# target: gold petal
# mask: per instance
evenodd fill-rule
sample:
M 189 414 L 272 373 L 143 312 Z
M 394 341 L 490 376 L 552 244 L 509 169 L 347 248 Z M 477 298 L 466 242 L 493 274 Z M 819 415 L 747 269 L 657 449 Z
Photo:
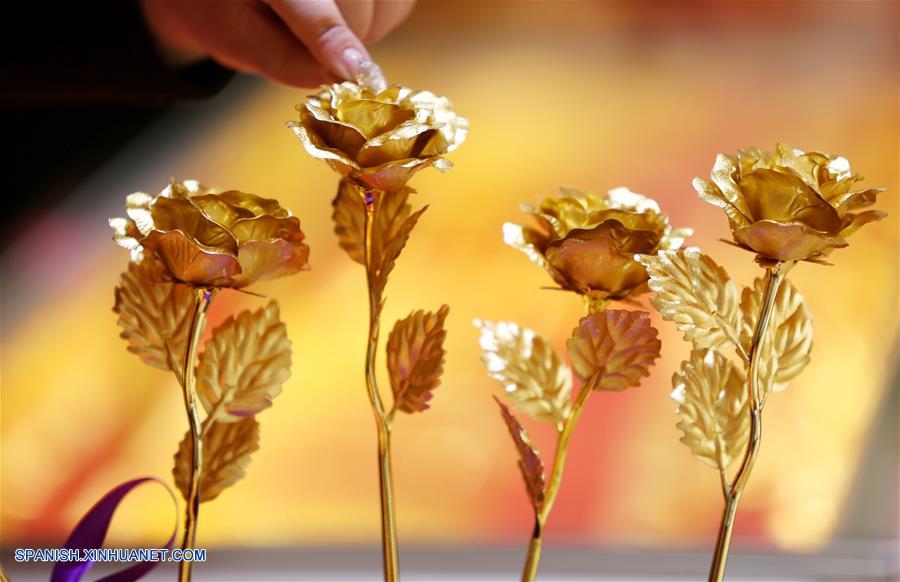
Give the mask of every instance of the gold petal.
M 840 218 L 834 208 L 824 200 L 801 179 L 793 175 L 766 169 L 760 169 L 740 178 L 740 187 L 751 212 L 750 216 L 754 221 L 767 220 L 781 222 L 801 222 L 814 229 L 824 232 L 836 232 L 840 224 Z
M 761 256 L 779 261 L 791 261 L 804 260 L 821 254 L 825 254 L 836 248 L 846 247 L 848 243 L 840 236 L 831 236 L 825 233 L 817 232 L 804 224 L 798 223 L 785 223 L 765 220 L 755 222 L 745 227 L 733 229 L 735 240 L 756 252 Z
M 502 229 L 504 243 L 524 253 L 531 261 L 548 270 L 551 268 L 543 254 L 536 244 L 536 231 L 524 228 L 522 225 L 511 223 L 504 223 Z
M 688 446 L 696 457 L 704 463 L 723 472 L 736 460 L 741 458 L 749 436 L 749 415 L 747 411 L 747 392 L 744 388 L 745 381 L 740 370 L 729 360 L 714 350 L 693 350 L 689 360 L 682 363 L 681 371 L 673 376 L 673 391 L 670 397 L 678 403 L 677 413 L 679 417 L 677 428 L 683 432 L 681 442 Z
M 290 237 L 300 233 L 300 223 L 297 217 L 277 217 L 269 215 L 258 215 L 253 217 L 238 219 L 230 228 L 231 232 L 240 244 L 252 241 L 270 241 L 274 239 Z M 300 241 L 303 238 L 301 233 Z
M 865 224 L 883 219 L 888 215 L 884 211 L 871 210 L 856 214 L 849 214 L 844 217 L 844 225 L 839 235 L 842 239 L 848 237 Z
M 187 238 L 201 246 L 221 252 L 234 254 L 237 250 L 237 241 L 228 229 L 212 220 L 186 198 L 171 198 L 159 197 L 154 202 L 152 209 L 154 230 L 146 236 L 151 236 L 154 232 L 179 231 Z
M 254 216 L 267 215 L 279 218 L 285 218 L 290 216 L 291 214 L 287 209 L 283 208 L 277 200 L 263 197 L 235 190 L 230 190 L 217 194 L 221 199 L 236 208 L 250 212 Z
M 842 216 L 848 212 L 874 204 L 878 194 L 885 190 L 882 188 L 874 188 L 862 191 L 845 193 L 846 194 L 829 199 L 829 203 L 837 210 L 838 214 Z
M 725 195 L 716 185 L 709 181 L 698 177 L 693 180 L 692 184 L 701 199 L 713 205 L 723 209 L 731 222 L 741 225 L 746 225 L 750 223 L 750 218 L 729 201 Z
M 369 168 L 365 168 L 353 174 L 354 178 L 363 185 L 377 190 L 390 191 L 398 190 L 406 187 L 406 184 L 416 172 L 431 165 L 443 172 L 453 166 L 442 158 L 427 158 L 425 159 L 408 159 L 395 161 Z
M 281 393 L 283 384 L 290 377 L 291 359 L 291 343 L 287 337 L 285 324 L 281 322 L 277 303 L 271 301 L 267 306 L 252 312 L 243 310 L 237 317 L 231 316 L 214 330 L 199 358 L 197 369 L 197 395 L 208 416 L 205 422 L 226 423 L 235 423 L 246 417 L 254 415 L 270 407 L 274 398 Z
M 251 211 L 237 207 L 231 204 L 220 195 L 216 194 L 194 196 L 187 199 L 198 208 L 211 220 L 219 225 L 228 229 L 237 221 L 242 218 L 248 218 L 254 216 Z
M 567 419 L 571 411 L 572 372 L 546 339 L 533 331 L 511 322 L 493 323 L 476 319 L 474 324 L 480 331 L 480 345 L 482 349 L 482 359 L 488 371 L 488 375 L 501 383 L 506 393 L 519 409 L 537 420 L 551 422 L 558 425 Z
M 737 162 L 733 157 L 722 154 L 718 154 L 710 176 L 712 181 L 722 194 L 724 199 L 728 203 L 739 213 L 746 217 L 749 222 L 752 214 L 743 194 L 737 184 L 736 179 L 743 174 L 743 168 L 739 174 Z M 694 185 L 696 190 L 698 187 L 696 179 Z M 711 200 L 706 200 L 714 204 Z M 741 159 L 743 164 L 743 155 Z
M 130 218 L 108 218 L 108 222 L 114 231 L 113 239 L 116 243 L 130 251 L 132 260 L 137 261 L 141 260 L 142 256 L 142 247 L 139 241 L 143 236 L 135 224 Z
M 338 104 L 336 114 L 337 119 L 354 127 L 368 140 L 395 129 L 403 123 L 415 117 L 415 111 L 404 109 L 395 104 L 373 100 L 362 99 Z
M 251 241 L 242 245 L 239 250 L 238 259 L 242 272 L 233 276 L 231 286 L 238 288 L 244 287 L 259 281 L 274 279 L 295 274 L 310 268 L 308 261 L 310 251 L 309 246 L 302 242 L 304 235 L 294 236 L 267 241 Z
M 313 157 L 325 160 L 348 169 L 341 173 L 346 173 L 352 170 L 359 170 L 359 165 L 352 159 L 340 150 L 327 146 L 318 135 L 310 131 L 300 123 L 294 122 L 288 122 L 287 126 L 292 130 L 301 142 L 307 152 Z
M 547 263 L 568 281 L 568 288 L 587 294 L 596 290 L 604 291 L 611 296 L 620 297 L 647 280 L 646 270 L 633 259 L 631 254 L 623 252 L 607 230 L 602 225 L 593 231 L 574 230 L 563 240 L 552 243 L 545 252 Z M 651 245 L 649 251 L 656 246 Z
M 154 231 L 142 240 L 143 246 L 156 254 L 176 280 L 196 286 L 230 286 L 231 278 L 240 272 L 241 268 L 236 256 L 223 250 L 200 245 L 179 231 Z
M 595 386 L 595 390 L 621 391 L 631 386 L 638 386 L 642 377 L 649 376 L 649 369 L 659 356 L 661 343 L 657 338 L 658 332 L 652 325 L 648 314 L 640 311 L 606 310 L 583 317 L 567 342 L 568 353 L 576 374 L 584 380 L 600 373 L 600 379 Z
M 300 110 L 300 123 L 319 139 L 325 146 L 341 152 L 353 159 L 366 140 L 366 136 L 354 125 L 335 119 L 330 113 L 308 105 L 306 110 Z

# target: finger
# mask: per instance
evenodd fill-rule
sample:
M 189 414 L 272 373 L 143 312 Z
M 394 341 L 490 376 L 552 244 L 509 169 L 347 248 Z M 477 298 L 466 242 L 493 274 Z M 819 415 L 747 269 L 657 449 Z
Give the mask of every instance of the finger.
M 214 18 L 227 34 L 216 35 L 209 49 L 212 56 L 227 65 L 242 71 L 260 74 L 280 83 L 296 87 L 310 87 L 329 81 L 327 73 L 278 17 L 265 6 L 254 0 L 250 2 L 221 2 L 217 11 L 210 12 L 210 18 Z
M 365 42 L 372 43 L 379 41 L 396 28 L 409 16 L 415 4 L 415 0 L 375 0 L 375 4 L 372 19 L 367 35 L 362 37 Z
M 303 43 L 322 66 L 344 79 L 353 80 L 360 74 L 369 74 L 363 68 L 365 61 L 371 61 L 368 51 L 348 26 L 333 0 L 317 0 L 313 1 L 295 0 L 266 0 L 275 12 L 281 17 L 291 30 Z
M 338 8 L 341 14 L 350 28 L 357 37 L 365 43 L 372 23 L 375 5 L 374 0 L 335 0 Z

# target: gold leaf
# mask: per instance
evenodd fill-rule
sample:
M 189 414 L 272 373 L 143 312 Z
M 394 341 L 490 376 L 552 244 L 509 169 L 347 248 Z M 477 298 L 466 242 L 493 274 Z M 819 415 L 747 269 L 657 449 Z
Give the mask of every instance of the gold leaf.
M 598 372 L 601 376 L 594 389 L 618 391 L 640 384 L 641 377 L 649 375 L 649 368 L 659 355 L 661 344 L 657 338 L 658 332 L 652 325 L 648 314 L 640 311 L 608 310 L 583 317 L 567 342 L 568 352 L 576 374 L 586 380 Z
M 760 375 L 763 385 L 768 391 L 779 392 L 786 388 L 790 380 L 796 377 L 809 362 L 813 339 L 813 326 L 812 317 L 803 297 L 790 281 L 786 279 L 781 282 L 777 292 L 766 337 L 760 349 Z M 742 342 L 745 350 L 749 353 L 765 287 L 765 280 L 757 277 L 752 288 L 744 288 L 741 301 L 741 309 L 743 313 Z
M 117 324 L 124 329 L 120 336 L 129 342 L 128 351 L 136 354 L 148 365 L 163 369 L 171 369 L 180 378 L 185 355 L 187 338 L 190 328 L 194 304 L 194 291 L 188 286 L 165 281 L 165 269 L 159 261 L 148 257 L 139 262 L 132 262 L 121 276 L 119 285 L 115 288 L 115 302 L 113 311 L 119 315 Z
M 340 245 L 355 262 L 365 265 L 364 239 L 365 235 L 365 206 L 361 189 L 350 181 L 341 180 L 336 197 L 333 202 L 333 220 L 335 224 L 334 230 Z M 412 189 L 405 189 L 400 191 L 383 194 L 376 199 L 375 220 L 373 235 L 373 257 L 379 257 L 385 241 L 393 239 L 411 211 L 411 206 L 406 202 Z
M 397 321 L 389 336 L 387 346 L 387 361 L 394 397 L 395 408 L 408 413 L 423 411 L 429 408 L 427 402 L 432 398 L 432 392 L 440 383 L 445 353 L 443 344 L 446 334 L 443 324 L 449 311 L 448 305 L 443 305 L 436 314 L 419 310 L 413 312 L 404 319 Z
M 198 397 L 211 421 L 226 422 L 238 422 L 241 418 L 254 415 L 271 406 L 273 398 L 281 392 L 283 384 L 290 375 L 291 357 L 291 344 L 286 335 L 286 326 L 279 319 L 279 309 L 277 303 L 271 301 L 266 307 L 252 312 L 244 311 L 236 317 L 230 317 L 214 331 L 199 359 L 197 378 Z
M 694 455 L 707 465 L 724 471 L 742 454 L 747 442 L 750 424 L 747 403 L 748 394 L 742 372 L 729 360 L 714 350 L 693 350 L 689 361 L 682 362 L 681 373 L 674 373 L 672 399 L 678 403 L 677 413 L 680 419 L 676 427 L 685 434 L 680 440 L 689 447 Z
M 545 480 L 544 473 L 544 467 L 538 452 L 531 442 L 525 430 L 508 408 L 498 399 L 494 396 L 510 434 L 514 442 L 519 455 L 518 465 L 522 475 L 530 501 L 534 509 L 535 513 L 539 513 L 543 505 Z
M 515 403 L 517 408 L 537 420 L 558 423 L 564 422 L 571 411 L 571 395 L 572 381 L 571 370 L 546 339 L 527 328 L 521 328 L 513 322 L 492 323 L 475 319 L 475 325 L 481 330 L 480 343 L 482 350 L 482 359 L 490 376 L 501 383 L 505 391 Z
M 646 268 L 650 277 L 649 286 L 656 294 L 650 301 L 666 320 L 673 321 L 686 338 L 699 348 L 713 348 L 728 342 L 740 347 L 739 338 L 740 320 L 737 289 L 725 270 L 695 247 L 679 250 L 661 251 L 656 255 L 642 255 L 637 258 Z
M 224 490 L 245 476 L 246 468 L 250 462 L 250 455 L 259 448 L 259 423 L 251 416 L 232 423 L 212 423 L 202 440 L 202 464 L 199 501 L 204 502 L 214 499 Z M 182 441 L 174 458 L 173 476 L 176 485 L 186 500 L 188 496 L 192 446 L 189 432 Z

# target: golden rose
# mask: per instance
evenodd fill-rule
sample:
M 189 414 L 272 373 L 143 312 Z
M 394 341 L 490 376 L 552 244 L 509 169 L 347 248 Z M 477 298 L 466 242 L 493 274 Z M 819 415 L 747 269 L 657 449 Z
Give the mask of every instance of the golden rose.
M 561 287 L 598 300 L 620 299 L 647 291 L 648 276 L 643 266 L 633 259 L 636 254 L 651 254 L 680 247 L 692 231 L 686 228 L 673 229 L 655 201 L 625 188 L 616 188 L 603 196 L 588 192 L 560 188 L 560 197 L 550 197 L 543 200 L 537 209 L 527 204 L 522 206 L 523 211 L 531 213 L 537 222 L 537 227 L 526 227 L 510 223 L 504 225 L 504 242 L 525 253 L 531 260 L 545 268 Z
M 881 188 L 851 191 L 855 183 L 863 179 L 859 174 L 851 174 L 847 159 L 815 152 L 806 153 L 778 143 L 774 154 L 754 148 L 739 151 L 736 156 L 718 155 L 709 180 L 697 178 L 692 183 L 702 199 L 725 210 L 736 243 L 743 248 L 756 252 L 761 260 L 778 261 L 817 260 L 834 249 L 847 246 L 846 238 L 864 224 L 883 218 L 885 213 L 873 210 L 857 213 L 853 211 L 874 203 Z
M 300 114 L 300 122 L 288 122 L 310 155 L 325 160 L 336 171 L 364 187 L 388 191 L 402 188 L 416 171 L 431 165 L 443 171 L 453 166 L 441 156 L 456 149 L 466 138 L 469 121 L 455 113 L 449 100 L 425 91 L 417 92 L 403 86 L 392 86 L 378 93 L 351 82 L 323 86 L 320 92 L 296 107 Z
M 126 199 L 127 218 L 113 218 L 108 221 L 115 231 L 114 241 L 131 251 L 133 260 L 140 260 L 146 255 L 153 256 L 162 263 L 173 280 L 199 287 L 244 287 L 258 281 L 289 275 L 308 268 L 309 247 L 305 243 L 299 220 L 273 200 L 234 190 L 218 193 L 193 181 L 172 182 L 156 197 L 141 192 L 129 195 Z

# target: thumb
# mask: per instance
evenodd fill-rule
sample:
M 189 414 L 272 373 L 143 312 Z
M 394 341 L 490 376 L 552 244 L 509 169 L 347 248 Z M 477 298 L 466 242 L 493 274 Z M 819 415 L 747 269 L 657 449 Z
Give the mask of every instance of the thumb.
M 367 83 L 376 88 L 382 88 L 385 83 L 380 70 L 372 61 L 368 52 L 364 45 L 348 26 L 334 0 L 267 0 L 269 5 L 325 69 L 345 80 L 355 80 L 361 76 Z

